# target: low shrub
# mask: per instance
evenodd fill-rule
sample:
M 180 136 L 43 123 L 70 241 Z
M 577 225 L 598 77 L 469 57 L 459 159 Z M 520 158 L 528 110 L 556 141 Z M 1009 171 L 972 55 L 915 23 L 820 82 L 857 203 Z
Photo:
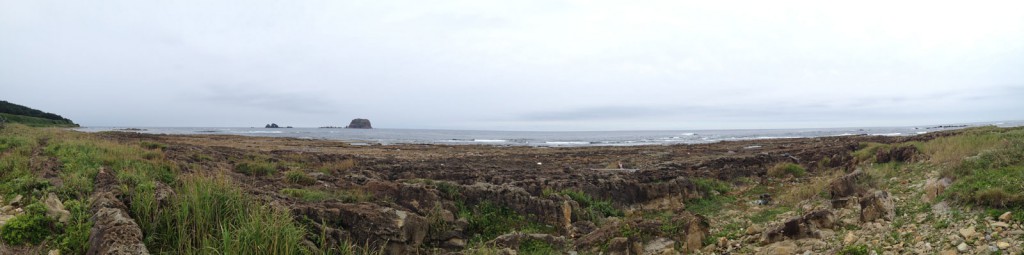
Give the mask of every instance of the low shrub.
M 41 213 L 27 213 L 16 216 L 11 219 L 4 225 L 0 229 L 0 238 L 7 244 L 16 246 L 26 244 L 37 245 L 52 234 L 53 225 L 53 221 Z
M 779 163 L 768 169 L 767 174 L 772 177 L 780 178 L 788 176 L 799 177 L 803 177 L 806 173 L 806 169 L 798 164 L 792 163 Z
M 251 176 L 263 176 L 270 175 L 276 172 L 277 168 L 276 164 L 268 162 L 260 161 L 249 161 L 245 162 L 239 163 L 234 167 L 235 171 Z
M 285 172 L 285 180 L 290 183 L 304 185 L 311 185 L 316 183 L 316 180 L 304 172 L 300 170 L 292 170 Z

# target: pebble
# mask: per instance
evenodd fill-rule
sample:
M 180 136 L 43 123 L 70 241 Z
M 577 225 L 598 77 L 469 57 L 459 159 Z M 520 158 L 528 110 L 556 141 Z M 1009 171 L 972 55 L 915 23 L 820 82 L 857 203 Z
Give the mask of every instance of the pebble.
M 60 250 L 54 249 L 55 250 L 51 250 L 46 254 L 51 255 L 60 255 Z
M 954 255 L 958 254 L 957 250 L 951 249 L 947 250 L 945 250 L 939 253 L 941 255 Z
M 1012 212 L 1008 211 L 1009 212 L 1006 212 L 997 218 L 1001 221 L 1005 222 L 1009 222 L 1012 218 Z
M 973 236 L 977 234 L 977 233 L 974 226 L 962 229 L 959 230 L 960 235 L 964 237 L 964 239 L 968 239 L 966 240 L 972 239 Z
M 993 222 L 995 223 L 991 223 L 990 226 L 995 227 L 1005 228 L 1009 228 L 1010 227 L 1009 224 L 1008 224 L 1004 222 Z
M 753 226 L 748 227 L 746 231 L 746 234 L 749 235 L 760 234 L 762 231 L 763 230 L 759 227 L 755 225 L 751 225 Z
M 1011 245 L 1007 242 L 997 242 L 996 246 L 1000 249 L 1005 250 L 1009 248 L 1010 246 Z
M 843 240 L 845 245 L 850 245 L 854 243 L 857 239 L 857 236 L 852 232 L 848 232 L 846 236 L 845 236 Z
M 967 244 L 965 243 L 961 243 L 957 246 L 957 250 L 959 250 L 961 252 L 966 252 L 968 249 L 969 248 Z

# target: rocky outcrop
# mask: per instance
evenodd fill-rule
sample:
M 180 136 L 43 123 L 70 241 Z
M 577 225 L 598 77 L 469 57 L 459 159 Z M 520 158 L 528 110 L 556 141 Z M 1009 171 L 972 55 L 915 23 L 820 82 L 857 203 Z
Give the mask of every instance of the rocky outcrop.
M 93 214 L 91 218 L 94 224 L 90 232 L 88 243 L 89 247 L 86 254 L 150 254 L 142 241 L 143 235 L 141 229 L 130 216 L 124 203 L 117 198 L 118 191 L 116 177 L 102 168 L 95 178 L 97 192 L 92 196 L 91 210 Z
M 368 119 L 357 118 L 352 120 L 349 125 L 344 128 L 357 129 L 372 129 L 372 125 Z
M 678 211 L 669 220 L 655 219 L 614 220 L 607 222 L 598 229 L 576 240 L 575 245 L 577 249 L 586 250 L 592 250 L 608 242 L 608 251 L 613 253 L 617 250 L 621 254 L 641 254 L 644 249 L 640 237 L 662 237 L 669 238 L 680 251 L 686 253 L 699 250 L 702 246 L 702 242 L 710 233 L 710 226 L 706 218 L 702 216 L 683 211 Z M 628 229 L 636 235 L 626 237 L 621 237 L 623 229 Z M 648 243 L 648 246 L 654 247 L 659 246 Z M 616 242 L 620 244 L 611 245 Z M 613 246 L 618 248 L 612 250 Z
M 790 219 L 783 223 L 783 225 L 765 231 L 762 235 L 762 243 L 773 243 L 789 239 L 816 238 L 820 237 L 819 229 L 831 229 L 835 221 L 835 217 L 831 211 L 827 210 L 819 210 L 808 213 L 803 216 Z
M 892 221 L 895 214 L 894 209 L 894 205 L 888 192 L 884 191 L 876 191 L 869 193 L 860 200 L 861 210 L 860 220 L 863 222 L 870 222 L 879 219 L 884 219 L 888 221 Z
M 298 207 L 293 211 L 308 218 L 313 222 L 326 224 L 330 226 L 338 226 L 342 228 L 340 233 L 338 229 L 324 229 L 320 230 L 329 234 L 331 239 L 346 239 L 353 240 L 353 243 L 366 244 L 375 247 L 383 247 L 385 254 L 405 254 L 414 253 L 423 242 L 428 232 L 428 223 L 425 217 L 403 210 L 399 210 L 370 203 L 349 204 L 345 203 L 328 203 L 323 205 Z
M 858 169 L 853 172 L 836 179 L 831 182 L 829 186 L 829 193 L 832 200 L 832 206 L 835 208 L 845 208 L 849 203 L 850 199 L 866 191 L 866 188 L 861 183 L 870 178 L 864 172 Z
M 281 127 L 276 124 L 276 123 L 270 123 L 272 124 L 267 124 L 266 123 L 265 128 L 279 128 Z
M 888 150 L 880 149 L 876 152 L 876 163 L 901 162 L 912 162 L 919 152 L 916 146 L 910 145 L 902 145 L 898 146 L 894 146 Z
M 927 180 L 924 186 L 924 192 L 922 195 L 922 201 L 927 202 L 932 202 L 950 185 L 952 181 L 948 178 L 944 178 L 940 179 L 931 179 Z
M 45 199 L 43 204 L 47 211 L 47 216 L 57 220 L 62 223 L 67 223 L 70 218 L 70 212 L 64 208 L 63 203 L 52 193 L 48 193 Z

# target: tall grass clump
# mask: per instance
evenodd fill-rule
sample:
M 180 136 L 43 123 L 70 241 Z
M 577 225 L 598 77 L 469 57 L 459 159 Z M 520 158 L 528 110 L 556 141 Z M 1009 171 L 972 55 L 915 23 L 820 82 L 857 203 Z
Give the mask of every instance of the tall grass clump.
M 471 206 L 460 205 L 459 217 L 466 219 L 469 223 L 465 231 L 470 237 L 470 243 L 482 243 L 495 238 L 500 235 L 508 233 L 514 230 L 518 230 L 526 232 L 550 232 L 553 228 L 535 223 L 530 221 L 524 216 L 507 207 L 496 205 L 487 201 Z
M 976 156 L 982 153 L 1006 148 L 1015 142 L 1019 143 L 1024 137 L 1024 129 L 1020 128 L 1010 128 L 982 127 L 965 130 L 963 134 L 938 138 L 925 142 L 919 146 L 922 151 L 929 156 L 930 162 L 942 165 L 954 165 L 958 164 L 966 158 Z
M 798 164 L 792 163 L 779 163 L 768 169 L 767 174 L 772 177 L 780 178 L 788 176 L 797 177 L 803 177 L 806 173 L 806 169 Z
M 311 185 L 316 183 L 315 179 L 304 172 L 300 170 L 292 170 L 285 172 L 285 181 L 295 184 L 304 185 Z
M 160 237 L 146 244 L 161 253 L 192 254 L 297 254 L 306 252 L 302 246 L 305 230 L 292 220 L 290 214 L 286 211 L 262 205 L 244 194 L 241 189 L 225 177 L 219 176 L 211 177 L 193 176 L 184 179 L 176 192 L 171 209 L 166 210 L 159 218 L 160 226 L 154 234 Z
M 277 165 L 273 163 L 265 161 L 259 160 L 251 160 L 236 164 L 234 168 L 236 172 L 239 172 L 251 176 L 264 176 L 271 175 L 277 171 Z

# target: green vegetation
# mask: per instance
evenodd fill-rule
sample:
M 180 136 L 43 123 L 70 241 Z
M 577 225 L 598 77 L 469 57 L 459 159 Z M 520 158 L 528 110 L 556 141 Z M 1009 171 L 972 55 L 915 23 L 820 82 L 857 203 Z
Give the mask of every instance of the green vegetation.
M 292 170 L 285 172 L 285 181 L 295 184 L 306 185 L 311 185 L 316 183 L 316 180 L 304 172 L 300 170 Z
M 353 190 L 326 191 L 311 189 L 300 189 L 286 188 L 279 191 L 281 192 L 279 193 L 308 202 L 317 202 L 329 200 L 336 200 L 349 203 L 369 201 L 372 197 L 371 195 L 365 192 Z
M 870 251 L 867 246 L 863 245 L 852 245 L 854 246 L 849 246 L 845 247 L 840 251 L 836 254 L 841 255 L 866 255 L 870 253 Z
M 151 251 L 160 253 L 195 254 L 199 253 L 246 254 L 293 254 L 306 252 L 301 244 L 306 231 L 293 221 L 288 211 L 261 205 L 256 201 L 243 193 L 241 189 L 222 176 L 205 177 L 193 176 L 184 179 L 174 198 L 172 209 L 157 212 L 155 226 L 148 234 L 147 244 Z
M 32 244 L 33 245 L 38 244 L 52 234 L 51 230 L 54 223 L 51 219 L 45 216 L 45 209 L 40 203 L 35 203 L 25 207 L 26 213 L 16 216 L 10 220 L 0 228 L 0 238 L 6 243 L 12 245 Z
M 704 178 L 695 178 L 693 182 L 701 196 L 700 198 L 687 200 L 685 204 L 688 211 L 703 215 L 710 215 L 721 210 L 724 205 L 734 202 L 736 198 L 727 194 L 731 189 L 731 185 L 725 182 L 716 179 Z
M 89 220 L 90 216 L 87 201 L 77 200 L 69 200 L 63 202 L 65 209 L 71 213 L 71 217 L 65 227 L 64 232 L 56 237 L 56 243 L 59 249 L 66 254 L 85 254 L 88 248 L 88 239 L 93 223 Z
M 4 118 L 6 123 L 15 123 L 22 124 L 33 127 L 78 127 L 78 125 L 67 121 L 59 120 L 54 120 L 42 118 L 26 116 L 9 114 L 5 113 L 0 113 L 0 117 Z
M 265 161 L 259 160 L 249 160 L 251 161 L 242 162 L 235 165 L 235 171 L 251 176 L 262 176 L 271 175 L 277 171 L 277 165 L 273 163 Z
M 520 254 L 531 255 L 535 254 L 539 255 L 558 254 L 559 252 L 555 247 L 548 243 L 540 240 L 530 239 L 531 240 L 526 240 L 521 243 L 518 248 L 518 253 Z
M 959 201 L 998 211 L 1014 211 L 1013 215 L 1019 220 L 1024 220 L 1024 186 L 1020 185 L 1024 177 L 1024 128 L 1002 129 L 986 127 L 968 130 L 963 135 L 940 138 L 921 144 L 922 150 L 929 155 L 931 162 L 944 165 L 942 176 L 954 179 L 953 184 L 944 192 L 943 196 Z
M 623 212 L 615 208 L 609 200 L 602 200 L 596 199 L 585 193 L 580 191 L 568 190 L 564 190 L 558 193 L 567 196 L 578 203 L 583 210 L 583 218 L 588 220 L 595 221 L 611 216 L 619 217 L 623 216 Z
M 63 121 L 69 124 L 73 124 L 70 120 L 56 114 L 45 112 L 5 101 L 0 100 L 0 113 L 11 115 L 16 115 L 39 118 L 43 119 L 56 120 Z
M 460 205 L 459 217 L 466 219 L 469 223 L 465 231 L 470 234 L 470 243 L 480 243 L 491 240 L 500 235 L 516 230 L 527 232 L 537 232 L 546 233 L 553 232 L 553 227 L 541 225 L 528 220 L 525 216 L 519 214 L 509 208 L 485 201 L 473 206 Z
M 792 163 L 779 163 L 768 169 L 767 174 L 772 177 L 780 178 L 788 176 L 797 177 L 803 177 L 806 173 L 806 169 L 798 164 Z
M 153 142 L 146 141 L 142 141 L 140 144 L 141 147 L 152 150 L 159 149 L 161 150 L 166 149 L 167 146 L 165 144 Z
M 889 150 L 891 146 L 887 144 L 877 143 L 861 143 L 859 149 L 851 154 L 858 162 L 874 162 L 876 155 L 879 150 Z
M 791 208 L 784 206 L 780 206 L 778 207 L 765 209 L 755 214 L 750 217 L 751 222 L 757 224 L 765 223 L 773 220 L 779 215 L 783 213 L 787 212 L 791 210 Z

